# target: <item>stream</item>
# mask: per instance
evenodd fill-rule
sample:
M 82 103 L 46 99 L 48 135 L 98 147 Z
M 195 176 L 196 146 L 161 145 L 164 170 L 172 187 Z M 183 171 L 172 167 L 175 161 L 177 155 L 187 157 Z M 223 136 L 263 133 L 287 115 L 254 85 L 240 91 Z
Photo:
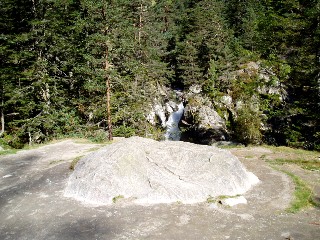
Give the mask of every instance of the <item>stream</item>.
M 166 128 L 165 139 L 168 140 L 175 141 L 179 141 L 181 137 L 181 132 L 178 126 L 184 112 L 184 106 L 182 101 L 178 106 L 178 110 L 171 113 L 166 123 Z

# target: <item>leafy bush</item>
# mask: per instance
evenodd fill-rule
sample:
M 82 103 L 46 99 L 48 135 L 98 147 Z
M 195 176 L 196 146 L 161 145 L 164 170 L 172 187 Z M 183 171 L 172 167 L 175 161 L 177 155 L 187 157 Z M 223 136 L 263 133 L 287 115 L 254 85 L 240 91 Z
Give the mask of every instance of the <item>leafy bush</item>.
M 257 144 L 261 143 L 261 141 L 262 135 L 260 130 L 261 124 L 261 119 L 258 112 L 256 112 L 248 108 L 243 108 L 237 113 L 239 114 L 236 120 L 235 119 L 234 130 L 234 136 L 236 140 L 247 145 L 250 144 Z
M 70 170 L 74 170 L 75 168 L 75 167 L 79 161 L 83 156 L 79 156 L 74 159 L 73 160 L 70 165 L 69 168 Z
M 164 139 L 165 130 L 163 128 L 151 125 L 150 123 L 147 123 L 145 128 L 145 132 L 144 136 L 148 138 L 154 139 L 159 141 Z
M 85 130 L 84 137 L 89 139 L 94 142 L 100 143 L 103 142 L 108 141 L 108 138 L 109 136 L 107 131 L 102 129 L 96 129 L 98 130 L 86 131 Z
M 114 136 L 123 137 L 130 137 L 136 135 L 136 129 L 133 128 L 133 127 L 121 125 L 122 126 L 118 126 L 113 129 L 113 132 Z

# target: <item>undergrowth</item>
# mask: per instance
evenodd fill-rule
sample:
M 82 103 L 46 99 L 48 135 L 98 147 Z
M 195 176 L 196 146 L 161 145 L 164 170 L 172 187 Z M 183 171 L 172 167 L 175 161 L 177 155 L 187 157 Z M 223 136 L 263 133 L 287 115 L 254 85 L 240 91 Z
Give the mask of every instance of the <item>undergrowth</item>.
M 320 152 L 318 151 L 313 151 L 301 149 L 294 148 L 283 146 L 277 146 L 279 147 L 267 145 L 263 145 L 263 147 L 268 149 L 272 150 L 274 154 L 282 154 L 286 156 L 288 158 L 292 158 L 311 159 L 317 159 L 319 156 L 320 158 Z
M 5 149 L 1 151 L 0 152 L 0 156 L 3 155 L 15 154 L 20 150 L 16 149 Z
M 4 141 L 1 137 L 0 140 L 0 155 L 4 155 L 13 154 L 17 153 L 18 149 L 15 149 L 8 145 L 6 141 Z
M 74 158 L 70 164 L 69 168 L 70 170 L 74 170 L 75 168 L 75 167 L 79 161 L 83 156 L 79 156 L 75 158 Z
M 291 205 L 287 210 L 288 212 L 293 213 L 299 212 L 301 210 L 308 207 L 313 206 L 317 206 L 317 205 L 313 200 L 313 192 L 310 188 L 302 179 L 291 173 L 287 171 L 281 170 L 285 173 L 289 176 L 290 176 L 293 181 L 295 185 L 294 199 L 291 204 Z
M 226 195 L 222 195 L 215 197 L 209 196 L 207 199 L 207 203 L 215 203 L 220 202 L 225 199 L 232 198 L 236 198 L 240 196 L 242 196 L 238 194 L 233 196 Z
M 72 140 L 74 143 L 79 144 L 97 144 L 97 143 L 102 146 L 104 146 L 112 143 L 112 141 L 102 141 L 98 143 L 97 141 L 93 141 L 92 139 L 80 138 L 59 138 L 55 139 L 52 139 L 52 140 L 41 143 L 36 143 L 29 145 L 28 144 L 23 146 L 22 148 L 18 149 L 10 147 L 8 144 L 4 144 L 2 140 L 2 143 L 0 140 L 0 145 L 3 149 L 4 150 L 0 150 L 0 156 L 3 155 L 16 154 L 18 151 L 23 150 L 30 150 L 35 149 L 52 144 L 58 143 L 62 141 L 68 140 Z M 88 152 L 95 151 L 99 149 L 101 147 L 95 147 L 93 148 L 88 150 Z
M 312 171 L 320 171 L 320 161 L 318 160 L 314 160 L 296 159 L 292 159 L 278 158 L 274 160 L 271 160 L 267 161 L 273 164 L 282 165 L 287 163 L 290 164 L 294 164 L 299 166 L 304 169 Z
M 295 185 L 294 198 L 287 210 L 288 212 L 293 213 L 298 212 L 303 209 L 311 206 L 315 206 L 319 207 L 317 203 L 313 200 L 314 198 L 314 194 L 311 188 L 302 179 L 291 172 L 283 169 L 282 165 L 287 164 L 291 164 L 296 165 L 306 170 L 313 171 L 320 171 L 320 161 L 319 159 L 320 153 L 316 151 L 310 151 L 301 149 L 297 149 L 286 147 L 262 146 L 273 151 L 269 154 L 264 154 L 259 158 L 266 161 L 276 170 L 280 171 L 286 174 L 291 178 Z
M 309 170 L 316 171 L 320 171 L 320 152 L 315 151 L 311 151 L 300 149 L 294 149 L 289 147 L 285 147 L 263 146 L 273 151 L 273 153 L 271 154 L 261 156 L 261 159 L 267 160 L 269 163 L 279 165 L 290 164 L 294 164 L 299 166 L 304 169 Z
M 302 210 L 303 209 L 313 206 L 319 207 L 317 203 L 313 200 L 314 194 L 313 192 L 306 182 L 305 183 L 302 179 L 290 172 L 279 168 L 274 166 L 273 167 L 275 170 L 280 171 L 286 174 L 291 178 L 295 185 L 294 198 L 291 203 L 289 207 L 286 210 L 287 212 L 292 213 L 296 213 Z
M 125 198 L 124 197 L 123 195 L 119 195 L 115 197 L 113 197 L 112 202 L 115 203 L 121 199 Z

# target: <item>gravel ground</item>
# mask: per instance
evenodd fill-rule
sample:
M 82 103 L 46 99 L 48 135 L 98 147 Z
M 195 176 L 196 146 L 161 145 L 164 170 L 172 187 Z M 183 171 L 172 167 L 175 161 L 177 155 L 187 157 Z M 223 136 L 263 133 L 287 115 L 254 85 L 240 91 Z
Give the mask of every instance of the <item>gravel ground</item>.
M 245 194 L 248 204 L 243 204 L 232 207 L 223 206 L 213 203 L 204 203 L 192 205 L 183 205 L 178 202 L 170 205 L 163 204 L 150 206 L 130 205 L 121 200 L 110 206 L 104 206 L 96 207 L 82 204 L 70 198 L 63 197 L 63 192 L 70 173 L 70 162 L 75 158 L 86 154 L 100 146 L 93 144 L 81 144 L 71 140 L 68 140 L 31 150 L 21 151 L 15 155 L 0 156 L 0 239 L 55 239 L 59 240 L 68 239 L 232 239 L 300 239 L 320 239 L 320 210 L 316 208 L 310 208 L 295 214 L 289 214 L 285 210 L 291 202 L 294 189 L 294 185 L 286 175 L 272 169 L 260 156 L 268 154 L 270 150 L 261 147 L 255 148 L 235 148 L 231 150 L 249 170 L 259 177 L 261 183 Z M 319 187 L 319 173 L 307 174 L 305 180 L 310 180 L 315 188 Z M 296 170 L 299 174 L 304 176 L 302 169 Z

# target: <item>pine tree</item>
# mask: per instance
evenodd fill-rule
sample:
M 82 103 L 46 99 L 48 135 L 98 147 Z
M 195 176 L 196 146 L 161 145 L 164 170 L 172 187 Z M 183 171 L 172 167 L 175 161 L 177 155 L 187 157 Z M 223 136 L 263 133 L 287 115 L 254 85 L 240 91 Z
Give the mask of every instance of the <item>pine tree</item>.
M 319 42 L 319 30 L 319 3 L 316 1 L 301 2 L 303 1 L 291 0 L 293 1 L 265 1 L 265 17 L 261 19 L 260 26 L 260 31 L 264 40 L 261 43 L 259 50 L 264 57 L 269 57 L 277 62 L 281 61 L 287 63 L 291 68 L 291 72 L 288 79 L 284 83 L 288 88 L 288 96 L 282 110 L 278 112 L 277 121 L 283 123 L 274 125 L 274 131 L 279 132 L 278 139 L 281 144 L 297 144 L 297 146 L 315 147 L 320 142 L 316 138 L 316 133 L 320 130 L 315 126 L 319 126 L 318 103 L 319 101 L 317 77 L 319 67 L 319 63 L 317 59 Z
M 219 1 L 207 1 L 205 0 L 195 4 L 186 17 L 189 20 L 184 23 L 189 27 L 184 27 L 187 31 L 181 42 L 177 44 L 179 54 L 177 58 L 179 66 L 178 74 L 185 86 L 189 86 L 193 84 L 198 84 L 202 87 L 206 83 L 209 77 L 210 65 L 212 62 L 216 62 L 216 66 L 222 66 L 222 62 L 229 60 L 230 54 L 231 33 L 227 31 L 226 24 L 220 9 L 223 9 L 223 3 Z
M 25 38 L 19 36 L 24 36 L 25 33 L 29 31 L 30 27 L 29 21 L 32 15 L 31 6 L 32 8 L 31 2 L 27 1 L 22 3 L 18 1 L 3 1 L 0 12 L 1 26 L 2 31 L 0 36 L 1 50 L 1 61 L 0 77 L 1 119 L 1 133 L 3 134 L 5 130 L 7 134 L 5 137 L 9 138 L 9 135 L 12 128 L 11 123 L 14 119 L 25 117 L 17 110 L 19 109 L 21 100 L 17 90 L 21 83 L 21 74 L 31 55 L 32 54 L 21 51 L 24 43 L 26 42 Z
M 319 148 L 319 59 L 320 55 L 319 44 L 319 1 L 286 0 L 277 1 L 269 0 L 262 1 L 252 0 L 231 1 L 187 0 L 176 1 L 118 0 L 55 0 L 28 1 L 3 0 L 0 17 L 1 34 L 0 39 L 0 118 L 1 124 L 0 135 L 13 145 L 20 146 L 24 143 L 40 142 L 65 134 L 78 133 L 86 135 L 96 133 L 98 129 L 110 130 L 109 134 L 112 138 L 112 128 L 115 135 L 129 136 L 134 134 L 145 135 L 147 127 L 145 112 L 154 99 L 159 98 L 159 86 L 178 88 L 186 88 L 194 84 L 200 85 L 213 100 L 223 92 L 245 86 L 241 78 L 235 80 L 227 76 L 237 68 L 239 62 L 257 61 L 266 62 L 280 83 L 287 86 L 288 96 L 281 104 L 269 106 L 270 114 L 269 121 L 281 121 L 273 126 L 279 142 L 283 144 L 294 142 L 307 145 L 311 148 Z M 248 87 L 250 94 L 255 87 Z M 248 95 L 247 91 L 242 91 L 242 95 Z

